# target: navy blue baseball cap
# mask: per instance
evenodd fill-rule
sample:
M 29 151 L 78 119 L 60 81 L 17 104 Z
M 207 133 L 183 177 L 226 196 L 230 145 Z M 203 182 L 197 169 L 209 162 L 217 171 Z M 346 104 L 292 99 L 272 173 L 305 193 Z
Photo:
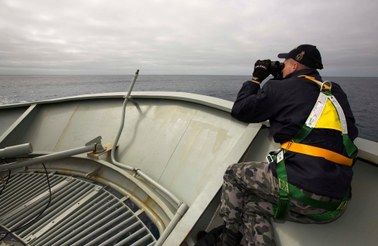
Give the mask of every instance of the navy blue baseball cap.
M 316 47 L 316 46 L 308 44 L 303 44 L 295 48 L 288 53 L 282 53 L 278 54 L 278 57 L 288 59 L 286 58 L 291 58 L 300 63 L 310 68 L 321 69 L 323 69 L 323 66 L 320 52 L 319 51 Z

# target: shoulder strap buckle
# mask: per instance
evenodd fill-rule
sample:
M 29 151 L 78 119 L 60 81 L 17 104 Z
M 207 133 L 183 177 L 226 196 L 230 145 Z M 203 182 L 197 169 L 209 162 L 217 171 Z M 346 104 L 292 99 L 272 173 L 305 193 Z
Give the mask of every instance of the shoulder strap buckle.
M 329 91 L 330 92 L 332 88 L 332 83 L 329 81 L 323 81 L 325 82 L 321 82 L 320 89 L 320 91 L 325 92 L 325 91 Z

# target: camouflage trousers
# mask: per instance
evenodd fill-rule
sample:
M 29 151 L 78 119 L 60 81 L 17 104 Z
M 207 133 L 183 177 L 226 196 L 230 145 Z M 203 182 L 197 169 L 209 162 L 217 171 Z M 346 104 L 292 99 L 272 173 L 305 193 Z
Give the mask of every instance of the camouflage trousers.
M 244 162 L 230 165 L 225 173 L 222 191 L 220 214 L 224 221 L 227 229 L 236 232 L 240 232 L 245 236 L 243 241 L 247 245 L 276 245 L 272 223 L 273 215 L 273 204 L 276 204 L 278 200 L 278 187 L 276 178 L 273 174 L 267 162 Z M 315 208 L 295 200 L 290 200 L 289 211 L 286 220 L 304 223 L 319 223 L 305 216 L 312 214 L 319 214 L 325 211 L 323 209 Z M 322 201 L 334 201 L 334 199 L 306 192 L 311 198 Z M 321 223 L 327 223 L 332 221 L 324 221 Z

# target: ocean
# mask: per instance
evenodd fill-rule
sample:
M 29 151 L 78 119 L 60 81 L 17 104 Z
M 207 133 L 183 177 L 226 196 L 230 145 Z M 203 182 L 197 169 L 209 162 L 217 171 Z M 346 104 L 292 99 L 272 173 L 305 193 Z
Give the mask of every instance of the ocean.
M 129 86 L 133 75 L 45 75 L 39 76 L 33 75 L 29 76 L 19 75 L 0 75 L 0 104 L 6 104 L 22 102 L 29 102 L 47 99 L 77 95 L 110 92 L 128 91 Z M 134 91 L 147 91 L 151 90 L 166 91 L 175 91 L 196 93 L 220 98 L 232 101 L 234 100 L 243 82 L 247 80 L 250 76 L 224 75 L 146 75 L 140 74 L 134 87 Z M 378 77 L 324 77 L 324 79 L 336 82 L 341 85 L 347 94 L 360 132 L 359 136 L 374 141 L 378 142 L 378 113 L 376 108 L 378 105 Z

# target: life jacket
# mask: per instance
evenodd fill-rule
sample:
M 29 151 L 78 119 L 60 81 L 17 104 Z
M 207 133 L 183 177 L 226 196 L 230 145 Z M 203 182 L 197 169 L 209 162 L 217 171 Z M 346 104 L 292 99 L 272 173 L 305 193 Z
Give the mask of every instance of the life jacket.
M 278 151 L 271 152 L 267 161 L 275 161 L 277 164 L 276 168 L 278 181 L 279 195 L 278 204 L 274 206 L 274 218 L 281 219 L 287 215 L 290 199 L 293 198 L 313 207 L 323 209 L 327 212 L 315 215 L 309 215 L 307 216 L 316 221 L 328 221 L 338 217 L 341 212 L 347 204 L 350 199 L 350 189 L 341 201 L 329 202 L 325 202 L 313 199 L 307 195 L 299 188 L 289 183 L 285 166 L 284 153 L 288 151 L 316 157 L 322 157 L 338 165 L 352 166 L 357 155 L 358 150 L 351 140 L 348 134 L 345 115 L 340 105 L 331 92 L 332 86 L 331 82 L 321 82 L 310 76 L 302 75 L 298 77 L 303 77 L 319 85 L 320 91 L 318 98 L 312 110 L 305 123 L 292 140 L 287 142 L 283 143 Z M 342 134 L 343 144 L 345 148 L 347 156 L 335 152 L 330 150 L 301 143 L 310 133 L 315 128 L 319 128 L 332 129 L 338 131 Z

